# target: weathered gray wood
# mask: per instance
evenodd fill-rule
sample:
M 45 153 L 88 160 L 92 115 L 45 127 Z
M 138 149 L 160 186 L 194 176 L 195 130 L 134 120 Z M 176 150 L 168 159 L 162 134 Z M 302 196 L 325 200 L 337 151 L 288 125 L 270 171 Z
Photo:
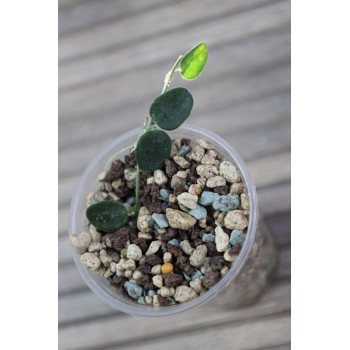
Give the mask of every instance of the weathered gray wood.
M 59 67 L 59 90 L 65 90 L 90 83 L 98 79 L 106 78 L 118 72 L 126 71 L 132 69 L 148 66 L 151 61 L 153 65 L 158 62 L 171 61 L 179 55 L 178 47 L 191 47 L 203 38 L 205 38 L 209 45 L 213 47 L 223 43 L 250 36 L 269 29 L 280 26 L 289 22 L 289 6 L 288 2 L 278 2 L 264 7 L 255 9 L 225 18 L 218 18 L 217 20 L 207 23 L 200 22 L 196 27 L 191 30 L 185 28 L 174 33 L 170 32 L 144 41 L 142 45 L 136 45 L 119 50 L 106 52 L 102 55 L 85 57 Z
M 83 1 L 79 0 L 59 0 L 59 23 L 58 29 L 59 36 L 65 35 L 78 30 L 83 30 L 112 19 L 117 20 L 124 17 L 128 17 L 138 13 L 146 11 L 148 9 L 152 9 L 163 4 L 168 5 L 170 1 L 168 0 L 150 0 L 146 1 L 138 0 L 129 1 L 111 0 L 105 0 L 101 1 L 97 0 L 92 1 L 87 0 Z
M 281 246 L 290 244 L 291 238 L 291 212 L 285 212 L 287 213 L 273 214 L 270 216 L 265 216 L 264 221 L 275 240 L 277 245 Z
M 203 0 L 199 2 L 196 0 L 182 2 L 180 6 L 178 2 L 161 2 L 168 6 L 158 6 L 151 11 L 141 11 L 131 16 L 127 16 L 123 17 L 118 20 L 109 21 L 98 26 L 89 27 L 85 30 L 62 37 L 59 42 L 59 62 L 64 62 L 68 60 L 76 59 L 85 55 L 113 49 L 119 49 L 137 44 L 142 44 L 145 40 L 170 32 L 175 32 L 184 28 L 191 30 L 191 27 L 201 22 L 207 22 L 213 19 L 244 11 L 250 10 L 256 7 L 260 7 L 272 2 L 269 0 L 221 0 L 219 3 L 214 0 Z M 121 35 L 121 33 L 127 33 L 127 35 Z M 76 21 L 73 25 L 77 25 Z
M 233 331 L 236 327 L 240 327 L 258 322 L 265 317 L 264 322 L 269 322 L 269 319 L 279 318 L 278 314 L 285 314 L 284 319 L 289 320 L 288 312 L 290 309 L 290 295 L 283 296 L 267 301 L 262 300 L 250 307 L 236 310 L 220 310 L 220 312 L 213 313 L 211 308 L 202 307 L 188 312 L 184 315 L 176 315 L 166 319 L 162 318 L 152 319 L 152 322 L 145 322 L 144 318 L 133 317 L 132 320 L 134 332 L 130 338 L 130 316 L 124 315 L 118 315 L 105 319 L 101 319 L 97 322 L 85 323 L 78 324 L 74 327 L 66 327 L 59 330 L 61 348 L 69 348 L 73 349 L 78 348 L 103 347 L 109 343 L 113 344 L 115 349 L 127 344 L 135 346 L 138 340 L 142 343 L 148 338 L 153 343 L 157 337 L 162 337 L 166 335 L 167 337 L 176 336 L 182 332 L 187 332 L 183 339 L 189 339 L 194 332 L 209 331 L 210 328 L 217 330 L 226 328 L 225 324 Z M 279 339 L 281 344 L 288 342 L 289 338 L 282 342 L 280 336 L 277 336 L 273 339 Z M 288 327 L 284 324 L 282 329 L 285 329 L 285 336 L 288 336 Z M 81 337 L 75 337 L 74 334 L 79 334 Z M 118 328 L 118 332 L 114 331 Z

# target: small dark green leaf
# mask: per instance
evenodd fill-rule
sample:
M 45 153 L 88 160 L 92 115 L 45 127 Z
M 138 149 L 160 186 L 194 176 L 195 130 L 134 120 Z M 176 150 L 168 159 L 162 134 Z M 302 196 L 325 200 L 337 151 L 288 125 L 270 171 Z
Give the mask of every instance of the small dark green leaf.
M 159 130 L 150 130 L 141 136 L 137 144 L 136 151 L 136 159 L 139 166 L 141 170 L 148 171 L 152 171 L 158 169 L 162 167 L 165 160 L 169 157 L 171 150 L 171 140 L 169 136 L 163 131 Z
M 128 221 L 128 214 L 126 209 L 123 204 L 117 201 L 113 200 L 106 200 L 90 205 L 86 211 L 86 215 L 90 223 L 98 229 L 107 232 L 112 232 L 116 231 L 126 225 Z
M 193 98 L 186 88 L 178 87 L 180 88 L 175 88 L 166 92 L 155 99 L 150 108 L 150 114 L 153 121 L 161 128 L 167 130 L 173 130 L 177 128 L 187 119 L 191 112 L 193 105 Z
M 181 61 L 180 65 L 182 77 L 188 80 L 194 79 L 199 76 L 203 69 L 206 63 L 208 54 L 207 43 L 203 42 L 197 45 L 193 48 L 187 53 L 185 55 Z

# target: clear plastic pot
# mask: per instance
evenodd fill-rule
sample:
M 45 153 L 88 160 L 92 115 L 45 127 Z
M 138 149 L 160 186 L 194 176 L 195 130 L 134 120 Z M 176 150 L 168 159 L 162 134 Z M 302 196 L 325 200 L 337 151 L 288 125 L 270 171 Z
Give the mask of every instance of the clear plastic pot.
M 126 313 L 141 316 L 163 316 L 175 314 L 189 310 L 219 298 L 215 297 L 220 293 L 220 302 L 227 302 L 223 296 L 227 295 L 232 306 L 239 306 L 244 305 L 255 298 L 265 286 L 267 282 L 267 278 L 276 262 L 273 248 L 261 255 L 261 249 L 265 243 L 266 239 L 258 240 L 257 230 L 258 222 L 258 204 L 255 185 L 240 155 L 227 142 L 217 135 L 205 129 L 196 126 L 185 124 L 176 130 L 169 132 L 170 138 L 186 138 L 194 140 L 203 138 L 213 144 L 218 152 L 236 165 L 246 186 L 250 203 L 250 209 L 249 224 L 245 241 L 241 251 L 235 263 L 224 277 L 211 289 L 197 298 L 186 303 L 157 308 L 147 305 L 138 304 L 123 297 L 110 287 L 107 279 L 98 277 L 96 273 L 84 267 L 80 260 L 80 255 L 71 247 L 74 260 L 81 275 L 91 290 L 112 307 Z M 89 193 L 98 190 L 97 175 L 104 170 L 106 165 L 114 154 L 120 150 L 132 144 L 136 139 L 141 129 L 137 128 L 130 131 L 117 138 L 100 152 L 87 167 L 82 176 L 71 203 L 69 225 L 69 234 L 84 232 L 88 223 L 85 215 L 86 207 L 86 198 Z M 127 152 L 118 155 L 121 159 Z M 257 273 L 261 277 L 257 281 Z M 260 267 L 263 262 L 263 268 Z

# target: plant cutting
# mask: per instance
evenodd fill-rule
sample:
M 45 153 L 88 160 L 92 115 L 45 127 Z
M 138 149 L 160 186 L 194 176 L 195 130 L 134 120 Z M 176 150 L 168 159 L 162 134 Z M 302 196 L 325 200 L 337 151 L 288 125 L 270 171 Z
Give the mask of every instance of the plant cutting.
M 200 75 L 207 61 L 208 51 L 206 43 L 202 42 L 177 59 L 171 69 L 166 75 L 161 93 L 152 103 L 147 117 L 135 142 L 115 152 L 99 175 L 100 189 L 87 195 L 86 217 L 89 223 L 85 231 L 70 236 L 71 244 L 81 256 L 80 261 L 87 268 L 95 272 L 101 278 L 107 279 L 112 289 L 124 297 L 140 304 L 156 307 L 183 304 L 199 297 L 211 290 L 228 272 L 237 259 L 244 244 L 249 223 L 249 200 L 246 185 L 236 164 L 230 159 L 226 159 L 210 141 L 203 138 L 193 139 L 182 137 L 173 138 L 167 132 L 175 132 L 188 119 L 194 104 L 193 97 L 185 87 L 169 88 L 175 74 L 179 73 L 184 80 L 193 80 Z M 123 160 L 117 158 L 128 152 Z

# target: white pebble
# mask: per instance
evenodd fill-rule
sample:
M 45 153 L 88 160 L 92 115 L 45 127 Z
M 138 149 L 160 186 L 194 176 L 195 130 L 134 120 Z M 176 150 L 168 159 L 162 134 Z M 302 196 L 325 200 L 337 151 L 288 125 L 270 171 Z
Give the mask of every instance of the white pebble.
M 230 193 L 234 195 L 238 195 L 241 194 L 244 189 L 244 184 L 241 182 L 237 182 L 239 183 L 233 183 L 230 188 Z
M 180 166 L 181 168 L 185 169 L 190 167 L 190 162 L 185 159 L 184 157 L 180 156 L 174 156 L 174 162 Z
M 192 150 L 191 155 L 192 159 L 198 162 L 200 162 L 205 153 L 205 149 L 201 146 L 200 145 L 196 145 Z
M 204 245 L 200 245 L 196 247 L 189 259 L 191 265 L 196 267 L 200 267 L 204 264 L 206 257 L 207 251 L 207 247 Z
M 220 187 L 226 185 L 226 181 L 224 177 L 220 176 L 216 176 L 209 178 L 206 183 L 207 187 L 211 188 Z
M 116 272 L 116 262 L 112 261 L 110 264 L 110 266 L 109 266 L 111 271 L 114 273 Z
M 161 275 L 155 275 L 154 277 L 153 275 L 152 281 L 155 286 L 159 288 L 161 288 L 163 285 L 163 279 Z
M 246 193 L 242 193 L 240 197 L 241 203 L 241 207 L 245 210 L 249 210 L 249 199 L 247 194 Z
M 235 210 L 228 212 L 224 220 L 224 224 L 226 228 L 234 230 L 244 230 L 248 225 L 248 219 L 241 211 Z
M 161 273 L 161 265 L 159 264 L 160 265 L 156 265 L 151 268 L 151 274 L 158 275 L 162 274 Z
M 186 179 L 187 175 L 186 171 L 181 170 L 177 172 L 176 175 L 177 176 L 182 179 Z
M 168 179 L 164 172 L 164 171 L 158 169 L 154 171 L 154 182 L 158 185 L 160 186 L 168 182 Z
M 139 232 L 138 234 L 138 238 L 143 238 L 147 240 L 148 240 L 152 239 L 152 235 L 148 233 Z
M 221 175 L 230 183 L 240 182 L 240 176 L 235 166 L 232 162 L 226 161 L 224 161 L 220 163 L 220 168 L 219 166 L 220 171 L 220 175 Z
M 149 296 L 145 296 L 145 300 L 148 305 L 152 305 L 153 303 L 153 298 Z
M 129 259 L 122 264 L 122 268 L 126 270 L 132 270 L 132 271 L 136 270 L 136 265 L 135 260 L 131 259 Z
M 197 297 L 198 295 L 192 288 L 185 286 L 178 286 L 176 289 L 174 297 L 174 299 L 178 302 L 182 303 L 187 302 Z
M 137 173 L 137 172 L 135 168 L 131 168 L 129 169 L 125 169 L 124 172 L 124 176 L 126 181 L 132 181 L 136 179 Z
M 71 244 L 79 254 L 86 252 L 91 242 L 91 237 L 90 233 L 84 231 L 79 234 L 72 234 L 70 237 L 70 242 Z
M 194 250 L 193 246 L 192 248 L 188 240 L 183 240 L 183 241 L 179 243 L 180 248 L 181 247 L 185 254 L 190 255 L 191 255 Z
M 110 270 L 112 269 L 109 267 L 108 267 L 104 274 L 104 277 L 108 278 L 114 274 L 114 272 Z
M 163 255 L 163 262 L 166 263 L 170 262 L 172 258 L 172 254 L 169 252 L 165 252 Z
M 153 176 L 148 178 L 147 177 L 146 184 L 152 184 L 154 181 L 154 177 Z
M 124 273 L 125 277 L 129 278 L 133 277 L 132 276 L 133 271 L 131 270 L 126 270 Z
M 111 264 L 113 260 L 111 256 L 107 255 L 101 255 L 103 256 L 99 255 L 101 256 L 99 257 L 103 265 L 106 267 L 110 266 L 110 264 Z
M 171 295 L 170 289 L 167 287 L 164 286 L 160 288 L 160 290 L 159 294 L 163 297 L 170 297 Z
M 144 254 L 147 256 L 151 255 L 157 252 L 162 244 L 163 243 L 159 240 L 155 241 L 152 241 L 146 253 Z
M 223 257 L 226 261 L 230 262 L 234 262 L 238 257 L 238 255 L 234 254 L 235 255 L 231 255 L 229 252 L 229 250 L 228 250 L 224 253 Z
M 200 195 L 202 191 L 202 187 L 198 184 L 192 184 L 189 188 L 188 193 L 195 195 Z
M 207 179 L 211 178 L 219 174 L 218 170 L 215 166 L 211 165 L 198 165 L 196 168 L 198 175 Z M 198 184 L 198 179 L 197 182 Z
M 91 235 L 91 241 L 94 242 L 100 242 L 101 238 L 101 233 L 97 231 L 96 227 L 94 227 L 94 226 L 90 224 L 89 227 L 89 232 Z
M 201 138 L 201 139 L 196 140 L 198 144 L 207 150 L 211 150 L 215 147 L 214 146 L 210 144 L 210 143 L 205 140 Z
M 158 300 L 158 295 L 154 295 L 153 298 L 153 306 L 157 307 L 160 306 L 159 299 Z
M 201 266 L 200 270 L 203 275 L 205 275 L 206 274 L 208 269 L 210 266 L 211 259 L 210 257 L 206 257 L 205 261 L 203 265 L 204 266 Z
M 102 244 L 99 242 L 92 242 L 89 246 L 88 251 L 92 253 L 96 252 L 100 252 L 98 251 L 102 250 Z
M 127 249 L 127 253 L 126 255 L 128 259 L 132 259 L 138 261 L 139 261 L 142 256 L 142 252 L 141 250 L 138 246 L 134 244 L 130 244 Z
M 197 205 L 198 200 L 198 196 L 185 192 L 177 196 L 178 203 L 181 204 L 187 208 L 191 209 L 195 209 Z
M 145 207 L 141 207 L 138 214 L 137 222 L 137 226 L 140 231 L 146 233 L 148 233 L 153 229 L 148 225 L 147 220 L 150 213 L 148 209 Z
M 142 277 L 143 277 L 144 273 L 140 271 L 136 270 L 135 270 L 132 275 L 132 278 L 137 281 L 139 279 Z
M 223 278 L 229 270 L 230 269 L 226 266 L 225 266 L 220 270 L 220 274 L 221 278 Z
M 191 288 L 197 293 L 199 294 L 203 289 L 203 287 L 201 283 L 201 279 L 199 278 L 197 278 L 189 282 Z
M 221 227 L 217 226 L 215 229 L 215 238 L 216 248 L 218 252 L 225 252 L 228 248 L 229 238 L 228 234 L 225 233 Z
M 127 257 L 127 253 L 128 249 L 127 247 L 122 249 L 121 248 L 120 254 L 122 258 L 123 258 Z M 129 240 L 127 243 L 127 246 L 129 246 Z
M 88 253 L 84 253 L 81 257 L 81 263 L 90 269 L 95 271 L 100 267 L 101 263 L 100 259 L 98 257 L 91 253 L 87 252 Z

